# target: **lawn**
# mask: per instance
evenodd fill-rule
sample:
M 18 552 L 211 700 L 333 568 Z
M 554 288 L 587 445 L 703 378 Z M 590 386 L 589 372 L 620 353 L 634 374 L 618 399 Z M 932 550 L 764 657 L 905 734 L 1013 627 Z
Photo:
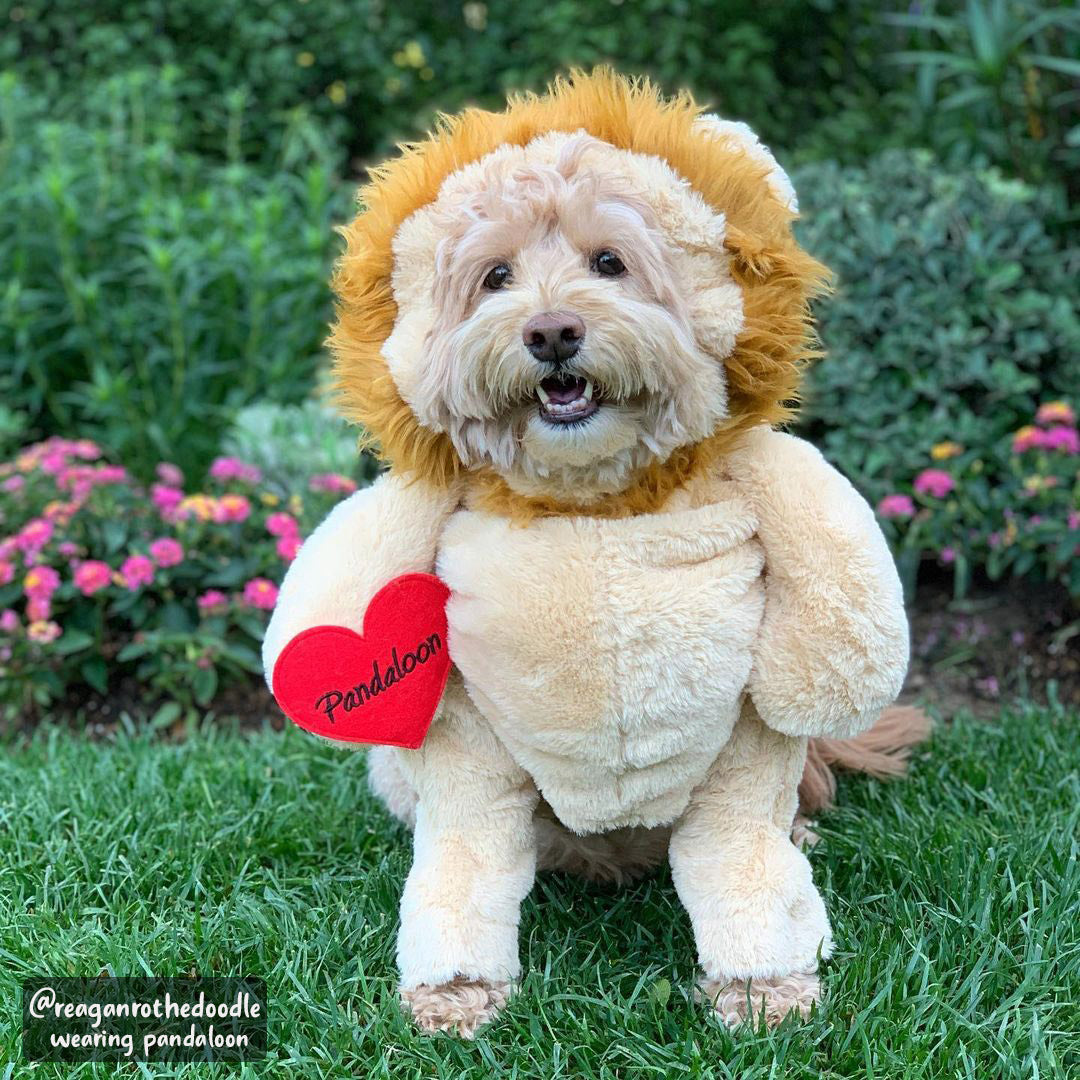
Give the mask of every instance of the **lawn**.
M 408 839 L 365 791 L 363 755 L 336 751 L 294 730 L 245 735 L 208 727 L 175 744 L 142 729 L 102 745 L 55 729 L 8 748 L 0 762 L 0 1055 L 0 1080 L 32 1074 L 18 1059 L 18 984 L 30 974 L 247 973 L 267 978 L 271 1005 L 270 1057 L 261 1066 L 125 1066 L 124 1075 L 316 1077 L 815 1077 L 1066 1077 L 1080 1071 L 1080 716 L 1055 708 L 1003 711 L 992 724 L 962 718 L 942 727 L 906 783 L 885 785 L 859 778 L 846 779 L 812 859 L 837 931 L 837 957 L 824 969 L 828 1006 L 808 1024 L 733 1035 L 720 1029 L 690 995 L 694 971 L 691 933 L 666 873 L 622 892 L 591 889 L 575 880 L 543 876 L 524 909 L 522 946 L 527 976 L 508 1012 L 472 1044 L 417 1034 L 398 1009 L 394 989 L 396 902 L 409 861 Z M 34 1076 L 112 1076 L 113 1066 L 43 1066 Z

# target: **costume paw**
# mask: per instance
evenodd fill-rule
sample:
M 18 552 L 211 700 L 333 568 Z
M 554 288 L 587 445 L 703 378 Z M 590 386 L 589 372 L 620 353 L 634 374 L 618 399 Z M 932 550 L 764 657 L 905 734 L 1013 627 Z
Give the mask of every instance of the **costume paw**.
M 704 978 L 699 985 L 701 994 L 711 1005 L 721 1023 L 732 1029 L 749 1020 L 754 1023 L 763 1017 L 768 1027 L 775 1027 L 792 1013 L 805 1020 L 809 1016 L 812 1005 L 821 1000 L 820 979 L 815 972 L 800 972 L 780 977 L 724 980 Z
M 429 1032 L 446 1031 L 467 1039 L 473 1039 L 477 1029 L 495 1017 L 508 999 L 511 990 L 508 982 L 491 982 L 482 979 L 474 980 L 459 975 L 449 982 L 436 985 L 422 984 L 400 992 L 401 1000 L 421 1029 Z

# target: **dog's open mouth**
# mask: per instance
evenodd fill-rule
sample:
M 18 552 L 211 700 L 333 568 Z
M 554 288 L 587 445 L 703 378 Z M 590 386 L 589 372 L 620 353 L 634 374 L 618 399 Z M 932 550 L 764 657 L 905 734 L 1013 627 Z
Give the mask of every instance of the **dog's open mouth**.
M 540 407 L 540 416 L 545 422 L 556 425 L 576 423 L 585 420 L 597 412 L 599 404 L 592 382 L 583 377 L 566 374 L 558 374 L 544 378 L 539 385 L 536 394 Z

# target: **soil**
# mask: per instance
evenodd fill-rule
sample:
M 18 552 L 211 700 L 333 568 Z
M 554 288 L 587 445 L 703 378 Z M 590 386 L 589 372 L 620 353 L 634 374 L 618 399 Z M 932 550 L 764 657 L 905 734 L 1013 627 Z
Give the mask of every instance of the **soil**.
M 909 610 L 912 633 L 912 654 L 909 676 L 900 701 L 927 706 L 944 720 L 961 711 L 989 718 L 1011 699 L 1022 698 L 1044 703 L 1051 699 L 1080 708 L 1080 612 L 1061 588 L 1021 581 L 1013 583 L 977 582 L 965 599 L 953 599 L 951 579 L 932 568 L 920 578 L 917 598 Z M 51 709 L 47 716 L 52 723 L 59 721 L 94 738 L 108 737 L 130 717 L 145 718 L 167 738 L 184 739 L 193 723 L 218 721 L 247 730 L 282 729 L 287 722 L 262 682 L 234 685 L 219 692 L 205 721 L 202 710 L 183 710 L 175 701 L 148 705 L 145 686 L 133 680 L 113 688 L 106 697 L 84 688 Z M 26 718 L 18 727 L 27 733 L 46 717 Z

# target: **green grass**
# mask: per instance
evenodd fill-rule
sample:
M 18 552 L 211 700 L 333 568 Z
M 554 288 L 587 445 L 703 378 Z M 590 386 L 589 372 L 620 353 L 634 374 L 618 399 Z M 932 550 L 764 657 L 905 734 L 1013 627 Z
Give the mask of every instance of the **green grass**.
M 808 1024 L 729 1035 L 690 998 L 694 969 L 691 934 L 666 873 L 622 892 L 590 889 L 575 880 L 543 876 L 525 907 L 522 926 L 523 986 L 505 1015 L 471 1044 L 417 1034 L 396 1007 L 393 960 L 397 897 L 410 860 L 408 840 L 365 792 L 363 756 L 330 749 L 297 731 L 248 737 L 205 730 L 179 746 L 129 734 L 106 746 L 52 731 L 0 756 L 0 1062 L 0 1080 L 32 1073 L 18 1058 L 18 987 L 29 974 L 246 973 L 267 978 L 271 1003 L 270 1058 L 260 1066 L 123 1066 L 121 1075 L 305 1077 L 774 1077 L 1064 1077 L 1080 1073 L 1080 778 L 1080 717 L 1055 709 L 1005 713 L 994 725 L 962 720 L 941 731 L 907 783 L 885 785 L 853 777 L 842 784 L 841 805 L 822 825 L 825 841 L 811 856 L 837 930 L 837 956 L 824 970 L 828 1006 Z M 33 1076 L 112 1076 L 114 1066 L 43 1066 Z

